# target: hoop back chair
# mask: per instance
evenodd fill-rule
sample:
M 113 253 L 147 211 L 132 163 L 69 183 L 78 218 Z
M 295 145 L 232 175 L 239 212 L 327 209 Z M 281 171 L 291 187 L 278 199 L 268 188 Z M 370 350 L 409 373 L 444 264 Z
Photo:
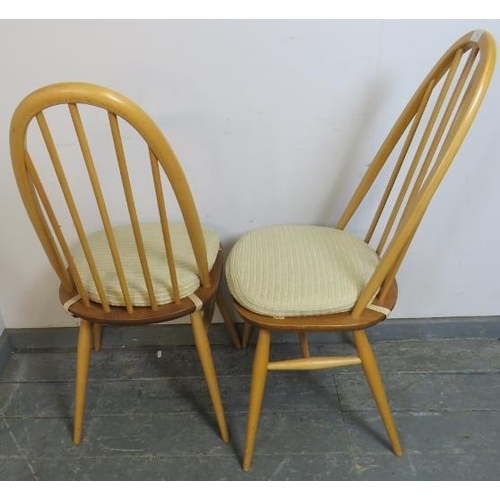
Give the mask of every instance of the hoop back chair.
M 218 290 L 223 267 L 219 240 L 215 233 L 201 226 L 193 198 L 179 162 L 159 128 L 143 110 L 127 98 L 109 89 L 88 83 L 60 83 L 38 89 L 23 100 L 13 114 L 10 137 L 11 157 L 18 187 L 30 219 L 48 257 L 61 282 L 59 296 L 67 311 L 80 320 L 77 351 L 76 391 L 73 441 L 76 445 L 81 441 L 87 379 L 92 341 L 97 352 L 101 344 L 101 325 L 136 325 L 163 322 L 190 315 L 195 342 L 214 408 L 222 439 L 227 442 L 229 438 L 207 333 L 217 302 L 236 347 L 239 340 L 222 295 Z M 144 196 L 135 194 L 125 144 L 129 138 L 122 130 L 125 126 L 134 130 L 150 171 L 149 186 L 154 188 L 148 197 L 157 210 L 156 222 L 140 223 L 138 204 Z M 63 167 L 63 144 L 58 144 L 45 116 L 56 108 L 65 117 L 76 148 L 82 174 L 74 186 L 75 161 Z M 84 112 L 102 115 L 103 130 L 97 140 L 109 144 L 112 162 L 99 162 L 91 150 L 90 136 L 84 127 Z M 38 136 L 41 150 L 47 155 L 45 169 L 52 172 L 55 187 L 43 182 L 42 169 L 33 158 L 28 144 L 36 143 L 34 135 Z M 167 216 L 165 186 L 173 192 L 184 223 L 172 223 Z M 121 198 L 126 224 L 114 225 L 110 198 Z M 85 228 L 85 217 L 90 203 L 94 208 L 99 231 L 88 234 Z M 118 180 L 109 187 L 114 196 L 107 195 L 102 181 L 111 170 Z M 84 209 L 79 211 L 78 200 L 85 180 L 89 189 Z M 52 201 L 50 190 L 58 193 L 61 201 Z M 67 234 L 71 229 L 76 243 L 74 248 Z M 144 164 L 140 164 L 139 177 L 144 178 Z
M 412 97 L 381 146 L 340 218 L 335 228 L 311 226 L 272 226 L 251 231 L 238 240 L 228 257 L 226 268 L 227 278 L 237 311 L 245 321 L 244 346 L 247 345 L 252 326 L 259 326 L 259 332 L 254 359 L 243 469 L 248 470 L 251 464 L 267 374 L 269 370 L 311 370 L 361 364 L 372 392 L 395 454 L 402 455 L 402 449 L 375 358 L 364 330 L 384 320 L 396 304 L 397 288 L 395 277 L 431 199 L 453 160 L 480 106 L 492 76 L 495 63 L 495 41 L 488 32 L 474 31 L 463 36 L 443 55 Z M 353 331 L 357 356 L 310 357 L 306 331 Z M 364 240 L 347 233 L 346 227 L 375 186 L 375 180 L 388 179 L 385 188 L 375 193 L 382 193 Z M 298 331 L 302 354 L 301 358 L 276 361 L 269 361 L 271 331 Z

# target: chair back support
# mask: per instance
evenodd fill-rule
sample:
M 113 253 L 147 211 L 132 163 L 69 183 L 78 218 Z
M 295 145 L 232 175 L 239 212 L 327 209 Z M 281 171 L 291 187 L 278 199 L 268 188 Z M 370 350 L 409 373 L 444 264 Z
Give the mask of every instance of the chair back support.
M 495 41 L 489 33 L 482 31 L 475 31 L 462 36 L 439 60 L 408 103 L 378 151 L 338 222 L 337 228 L 344 229 L 379 176 L 383 171 L 388 181 L 364 240 L 373 246 L 382 260 L 351 313 L 358 318 L 376 294 L 378 299 L 383 302 L 389 292 L 399 268 L 431 199 L 460 147 L 480 106 L 492 76 L 496 58 Z
M 116 270 L 127 311 L 133 313 L 133 308 L 120 254 L 112 229 L 112 214 L 107 203 L 100 177 L 102 164 L 95 160 L 91 151 L 89 138 L 84 127 L 83 110 L 91 107 L 107 114 L 107 120 L 121 185 L 112 185 L 113 193 L 122 189 L 152 310 L 158 308 L 140 228 L 137 205 L 126 156 L 124 143 L 128 138 L 120 130 L 131 126 L 143 140 L 153 184 L 158 212 L 175 303 L 180 304 L 180 299 L 165 200 L 162 171 L 166 174 L 167 182 L 175 196 L 191 242 L 202 286 L 209 287 L 210 283 L 205 243 L 193 198 L 179 162 L 159 128 L 143 110 L 127 98 L 107 88 L 85 83 L 61 83 L 41 88 L 25 98 L 15 110 L 11 124 L 10 139 L 11 157 L 18 187 L 29 216 L 43 247 L 65 290 L 70 291 L 76 289 L 85 305 L 89 306 L 90 302 L 73 259 L 69 241 L 59 218 L 62 203 L 54 202 L 49 193 L 53 187 L 43 182 L 41 172 L 33 158 L 28 144 L 35 128 L 49 157 L 65 207 L 86 259 L 105 312 L 110 312 L 110 307 L 103 283 L 87 238 L 83 220 L 78 208 L 77 195 L 80 188 L 69 181 L 72 165 L 63 165 L 62 145 L 55 140 L 46 116 L 48 108 L 65 107 L 72 124 L 74 143 L 79 145 L 85 178 L 90 185 Z M 103 133 L 99 141 L 107 138 Z

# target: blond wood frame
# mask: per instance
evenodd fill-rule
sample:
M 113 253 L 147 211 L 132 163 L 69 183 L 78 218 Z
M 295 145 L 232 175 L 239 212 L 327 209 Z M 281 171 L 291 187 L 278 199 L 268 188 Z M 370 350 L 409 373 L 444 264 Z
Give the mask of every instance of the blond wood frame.
M 250 470 L 263 395 L 268 370 L 305 369 L 319 369 L 361 363 L 387 432 L 393 451 L 398 456 L 402 454 L 402 449 L 375 358 L 364 329 L 386 319 L 386 314 L 367 308 L 371 303 L 392 311 L 397 299 L 396 275 L 432 197 L 447 171 L 467 133 L 480 106 L 492 76 L 496 58 L 494 38 L 488 32 L 470 32 L 459 39 L 440 59 L 416 91 L 382 144 L 335 227 L 344 230 L 379 175 L 396 146 L 403 143 L 394 168 L 367 232 L 365 241 L 371 243 L 393 189 L 404 164 L 433 92 L 444 77 L 442 86 L 399 191 L 376 249 L 381 258 L 380 263 L 350 312 L 318 316 L 274 318 L 253 312 L 235 302 L 236 309 L 245 322 L 243 345 L 247 346 L 253 325 L 260 328 L 254 360 L 243 469 Z M 358 356 L 327 357 L 310 357 L 305 331 L 347 331 L 354 331 L 354 341 Z M 272 330 L 285 331 L 298 331 L 303 358 L 273 362 L 269 360 L 271 334 Z M 463 56 L 470 53 L 459 74 L 458 70 Z
M 194 200 L 179 162 L 159 128 L 143 110 L 127 98 L 107 88 L 85 83 L 62 83 L 40 88 L 25 98 L 16 109 L 12 118 L 10 137 L 11 158 L 18 187 L 30 219 L 50 262 L 61 281 L 60 299 L 63 304 L 79 295 L 80 299 L 69 307 L 70 314 L 81 319 L 78 344 L 74 433 L 74 444 L 81 442 L 86 386 L 91 345 L 97 353 L 101 349 L 102 324 L 142 324 L 162 322 L 185 316 L 190 316 L 196 345 L 214 408 L 222 439 L 226 443 L 229 438 L 214 366 L 207 335 L 216 301 L 220 309 L 235 347 L 240 347 L 240 341 L 223 296 L 218 290 L 223 268 L 221 251 L 211 270 L 208 266 L 205 242 Z M 150 307 L 133 307 L 129 290 L 107 207 L 79 109 L 78 105 L 90 105 L 107 111 L 118 167 L 131 224 L 150 303 Z M 93 191 L 124 299 L 125 307 L 115 307 L 110 304 L 84 229 L 81 216 L 78 210 L 59 155 L 44 114 L 45 109 L 58 105 L 67 106 Z M 134 128 L 147 144 L 151 171 L 172 287 L 173 302 L 165 305 L 157 304 L 141 231 L 120 130 L 120 119 Z M 83 285 L 58 219 L 28 150 L 27 129 L 34 120 L 38 125 L 100 298 L 100 303 L 91 301 Z M 191 242 L 201 284 L 195 294 L 202 305 L 201 312 L 190 298 L 180 296 L 163 190 L 160 177 L 161 171 L 165 174 L 176 198 Z

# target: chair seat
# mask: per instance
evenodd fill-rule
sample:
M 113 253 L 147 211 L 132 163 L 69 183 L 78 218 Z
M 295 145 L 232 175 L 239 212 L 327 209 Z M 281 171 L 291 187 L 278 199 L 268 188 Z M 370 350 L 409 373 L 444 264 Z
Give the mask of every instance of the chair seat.
M 141 223 L 140 227 L 156 299 L 159 306 L 173 302 L 172 285 L 166 255 L 163 237 L 160 223 Z M 133 306 L 150 306 L 150 301 L 131 225 L 115 226 L 113 230 Z M 169 226 L 179 288 L 180 298 L 185 297 L 193 293 L 200 285 L 195 258 L 186 228 L 183 224 L 170 223 Z M 104 230 L 87 235 L 89 243 L 109 304 L 115 306 L 125 306 L 125 302 L 112 256 Z M 81 276 L 84 287 L 92 301 L 102 303 L 82 249 L 78 248 L 74 256 L 75 264 Z M 212 229 L 202 228 L 206 244 L 209 271 L 213 266 L 220 248 L 219 238 Z
M 380 260 L 375 251 L 362 240 L 341 230 L 326 227 L 293 225 L 291 226 L 272 226 L 251 231 L 238 240 L 229 255 L 226 266 L 227 281 L 231 292 L 236 301 L 249 310 L 267 316 L 277 317 L 306 316 L 337 313 L 351 310 L 372 275 Z

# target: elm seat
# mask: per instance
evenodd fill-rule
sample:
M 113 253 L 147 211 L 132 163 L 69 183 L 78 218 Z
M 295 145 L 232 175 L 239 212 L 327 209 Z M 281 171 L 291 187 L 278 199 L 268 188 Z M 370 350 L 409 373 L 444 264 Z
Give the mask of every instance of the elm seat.
M 344 231 L 327 227 L 299 225 L 265 227 L 249 232 L 240 239 L 229 254 L 226 266 L 226 276 L 231 293 L 235 300 L 248 309 L 257 313 L 278 318 L 330 314 L 351 310 L 364 289 L 380 261 L 379 257 L 373 249 L 362 240 Z
M 174 301 L 173 289 L 164 248 L 164 242 L 160 222 L 140 223 L 144 247 L 150 271 L 155 297 L 158 305 L 168 304 Z M 133 306 L 143 307 L 151 305 L 131 224 L 113 227 L 113 232 L 120 251 L 125 276 L 129 287 L 130 297 Z M 169 223 L 172 248 L 174 256 L 180 298 L 187 297 L 197 290 L 201 284 L 194 254 L 186 227 L 181 223 Z M 88 235 L 88 242 L 95 258 L 96 264 L 109 304 L 115 306 L 126 306 L 119 280 L 105 232 L 102 230 Z M 74 255 L 75 264 L 82 279 L 83 285 L 90 299 L 101 304 L 99 293 L 82 249 L 79 246 Z M 213 230 L 201 227 L 206 246 L 208 269 L 212 269 L 220 248 L 219 238 Z

